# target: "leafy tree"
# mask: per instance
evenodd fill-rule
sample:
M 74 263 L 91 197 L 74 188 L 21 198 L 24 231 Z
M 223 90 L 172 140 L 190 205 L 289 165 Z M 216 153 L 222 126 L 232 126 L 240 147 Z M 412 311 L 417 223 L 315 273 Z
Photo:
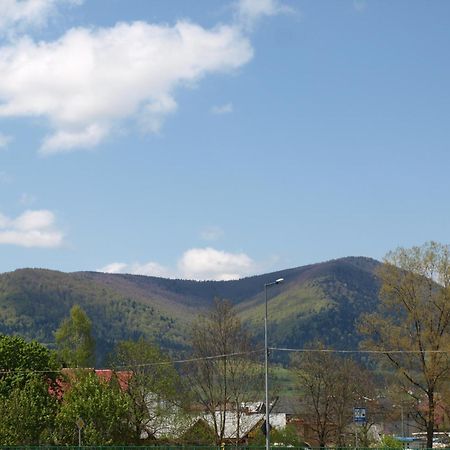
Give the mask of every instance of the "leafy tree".
M 117 344 L 114 354 L 111 359 L 112 366 L 119 370 L 126 370 L 130 372 L 126 393 L 130 401 L 130 411 L 129 422 L 136 442 L 144 435 L 153 438 L 181 419 L 182 413 L 182 384 L 178 374 L 167 356 L 163 355 L 157 347 L 141 338 L 137 341 L 124 341 Z
M 405 392 L 419 392 L 421 397 L 426 399 L 426 408 L 418 411 L 420 421 L 427 434 L 427 447 L 432 448 L 435 422 L 436 393 L 448 382 L 450 373 L 450 266 L 449 247 L 433 242 L 429 242 L 420 247 L 408 249 L 400 248 L 386 256 L 385 263 L 379 270 L 381 282 L 381 300 L 378 310 L 364 317 L 360 329 L 365 336 L 364 348 L 382 351 L 395 369 L 399 380 Z
M 51 427 L 56 413 L 57 403 L 55 398 L 49 394 L 56 378 L 58 366 L 55 353 L 35 341 L 28 342 L 18 336 L 0 336 L 0 442 L 10 445 L 21 445 L 37 443 L 46 441 L 45 435 Z
M 55 337 L 60 357 L 65 364 L 70 367 L 93 367 L 95 362 L 95 341 L 92 334 L 92 322 L 82 308 L 78 305 L 74 305 L 71 309 L 69 318 L 64 319 L 60 326 L 55 333 Z
M 36 379 L 36 372 L 42 380 L 50 380 L 55 378 L 58 366 L 55 353 L 51 351 L 36 341 L 27 342 L 22 337 L 16 336 L 8 336 L 0 335 L 0 396 L 9 395 L 10 391 L 15 388 L 23 388 L 28 381 Z
M 101 379 L 93 372 L 85 373 L 76 370 L 75 375 L 70 381 L 71 385 L 69 390 L 65 393 L 63 402 L 56 418 L 55 431 L 55 441 L 59 444 L 76 444 L 78 440 L 78 429 L 76 423 L 81 417 L 84 423 L 82 431 L 82 441 L 84 445 L 103 445 L 128 443 L 130 436 L 127 419 L 130 406 L 129 398 L 121 389 L 117 379 L 113 378 L 110 382 Z
M 37 375 L 32 378 L 30 378 L 20 387 L 16 387 L 11 390 L 8 396 L 1 399 L 0 404 L 0 442 L 4 445 L 36 445 L 51 442 L 51 431 L 53 428 L 58 405 L 55 397 L 49 394 L 49 388 L 48 384 L 43 382 Z
M 235 411 L 237 427 L 236 436 L 239 436 L 241 404 L 248 399 L 258 380 L 257 366 L 252 358 L 254 351 L 248 332 L 244 329 L 237 315 L 230 302 L 226 301 L 216 300 L 214 309 L 207 314 L 200 317 L 192 327 L 190 344 L 193 350 L 193 356 L 196 360 L 187 375 L 196 400 L 202 404 L 211 418 L 213 424 L 217 442 L 222 442 L 224 438 L 227 413 L 231 408 Z

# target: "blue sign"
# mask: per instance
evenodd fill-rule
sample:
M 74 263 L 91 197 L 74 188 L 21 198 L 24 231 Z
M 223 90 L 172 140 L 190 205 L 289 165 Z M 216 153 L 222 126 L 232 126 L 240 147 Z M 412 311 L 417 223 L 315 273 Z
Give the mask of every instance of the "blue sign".
M 355 423 L 359 423 L 362 424 L 366 423 L 366 408 L 360 407 L 356 407 L 354 408 L 353 409 L 353 419 Z

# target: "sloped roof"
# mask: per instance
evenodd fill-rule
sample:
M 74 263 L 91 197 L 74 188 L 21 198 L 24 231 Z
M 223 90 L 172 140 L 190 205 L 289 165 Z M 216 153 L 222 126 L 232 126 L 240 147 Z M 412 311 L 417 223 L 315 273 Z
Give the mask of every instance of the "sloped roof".
M 55 381 L 55 385 L 49 387 L 49 393 L 56 396 L 59 400 L 70 387 L 71 383 L 75 380 L 79 371 L 83 371 L 87 373 L 92 372 L 96 374 L 99 379 L 109 383 L 114 374 L 117 378 L 121 390 L 126 391 L 128 388 L 128 384 L 133 375 L 133 371 L 114 371 L 110 369 L 77 368 L 65 368 L 61 369 L 62 378 L 60 375 Z
M 265 414 L 258 413 L 256 414 L 240 414 L 239 423 L 239 436 L 238 433 L 238 413 L 235 411 L 225 411 L 225 422 L 224 439 L 240 439 L 244 438 L 254 429 L 265 421 Z M 277 429 L 283 429 L 286 425 L 286 414 L 282 413 L 272 414 L 271 412 L 270 417 L 270 424 Z M 212 429 L 213 427 L 213 418 L 209 415 L 205 415 L 204 419 Z M 216 411 L 216 420 L 220 420 L 220 413 Z
M 128 386 L 129 382 L 133 375 L 133 371 L 114 371 L 110 369 L 94 369 L 95 373 L 99 379 L 103 380 L 109 383 L 114 374 L 118 381 L 120 388 L 124 391 L 128 390 Z

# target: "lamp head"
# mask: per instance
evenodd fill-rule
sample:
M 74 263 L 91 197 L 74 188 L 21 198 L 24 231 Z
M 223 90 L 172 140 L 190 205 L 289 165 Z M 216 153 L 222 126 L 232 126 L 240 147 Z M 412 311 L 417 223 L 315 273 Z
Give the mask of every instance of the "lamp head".
M 272 286 L 279 284 L 284 281 L 284 278 L 280 278 L 272 282 L 268 283 L 267 283 L 263 286 L 267 287 Z

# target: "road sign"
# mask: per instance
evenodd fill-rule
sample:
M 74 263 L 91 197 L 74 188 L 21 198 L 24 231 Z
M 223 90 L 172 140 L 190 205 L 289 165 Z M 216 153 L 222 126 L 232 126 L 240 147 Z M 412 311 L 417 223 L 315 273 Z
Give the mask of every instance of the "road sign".
M 78 428 L 78 429 L 82 430 L 80 429 L 84 428 L 85 424 L 82 418 L 80 417 L 76 420 L 76 424 Z
M 362 407 L 356 407 L 354 408 L 353 409 L 353 419 L 355 423 L 359 423 L 362 424 L 366 423 L 366 408 Z

